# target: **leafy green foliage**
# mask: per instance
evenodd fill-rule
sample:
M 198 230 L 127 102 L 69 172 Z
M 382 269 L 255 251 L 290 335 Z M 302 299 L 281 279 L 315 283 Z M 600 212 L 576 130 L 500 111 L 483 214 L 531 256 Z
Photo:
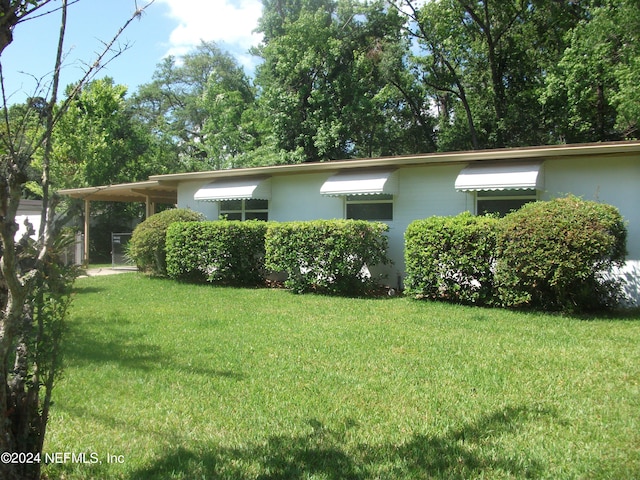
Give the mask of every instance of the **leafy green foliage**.
M 175 279 L 203 281 L 241 286 L 253 286 L 264 282 L 265 274 L 264 264 L 265 250 L 265 235 L 267 228 L 267 222 L 256 221 L 228 221 L 182 222 L 172 224 L 167 230 L 166 245 L 166 262 L 168 275 Z
M 137 226 L 133 233 L 130 241 L 128 245 L 128 254 L 140 270 L 148 271 L 156 275 L 166 275 L 166 262 L 165 239 L 167 230 L 170 225 L 175 222 L 186 221 L 199 221 L 204 220 L 203 214 L 186 209 L 170 209 L 151 216 Z
M 376 283 L 374 278 L 366 270 L 379 264 L 388 264 L 387 249 L 388 240 L 384 233 L 388 228 L 387 224 L 350 220 L 315 220 L 317 221 L 274 223 L 270 224 L 266 236 L 266 267 L 274 271 L 282 271 L 289 275 L 284 285 L 299 293 L 312 291 L 341 295 L 357 295 L 366 294 Z
M 180 158 L 180 170 L 222 169 L 236 166 L 236 155 L 260 146 L 254 143 L 255 126 L 251 118 L 247 118 L 246 112 L 251 111 L 256 93 L 242 68 L 231 55 L 223 51 L 213 42 L 202 42 L 194 51 L 182 57 L 179 62 L 175 57 L 167 57 L 157 66 L 153 81 L 140 87 L 132 102 L 133 109 L 140 121 L 162 138 L 174 145 Z
M 323 0 L 311 2 L 266 2 L 260 28 L 266 39 L 258 52 L 264 61 L 258 69 L 256 79 L 262 90 L 259 103 L 271 121 L 275 149 L 284 153 L 287 163 L 412 152 L 430 147 L 423 135 L 415 135 L 415 122 L 411 110 L 398 89 L 389 86 L 382 67 L 384 58 L 396 53 L 395 60 L 403 57 L 396 47 L 402 43 L 401 31 L 403 20 L 397 11 L 380 2 L 367 5 L 351 0 Z
M 558 64 L 548 74 L 543 99 L 548 109 L 555 109 L 557 134 L 562 135 L 570 142 L 602 141 L 637 138 L 640 116 L 640 91 L 638 87 L 640 78 L 640 11 L 636 0 L 608 0 L 592 6 L 589 18 L 582 21 L 568 34 L 569 44 Z
M 612 305 L 617 301 L 618 284 L 606 276 L 611 268 L 623 264 L 625 255 L 626 229 L 622 217 L 615 207 L 570 196 L 546 202 L 537 202 L 526 205 L 519 210 L 508 215 L 502 221 L 502 228 L 498 238 L 496 279 L 502 303 L 507 306 L 520 306 L 524 305 L 551 310 L 582 311 Z
M 444 299 L 457 302 L 483 305 L 494 303 L 493 267 L 495 262 L 495 254 L 498 219 L 494 217 L 478 217 L 466 212 L 454 217 L 433 217 L 412 222 L 405 233 L 405 253 L 407 273 L 405 280 L 406 293 L 421 298 Z

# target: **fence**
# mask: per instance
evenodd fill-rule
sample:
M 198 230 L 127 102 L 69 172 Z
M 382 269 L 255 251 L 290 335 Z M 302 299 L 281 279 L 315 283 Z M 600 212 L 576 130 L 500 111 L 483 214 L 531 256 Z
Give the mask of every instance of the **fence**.
M 112 268 L 129 268 L 134 266 L 126 253 L 128 244 L 131 238 L 132 233 L 112 233 Z

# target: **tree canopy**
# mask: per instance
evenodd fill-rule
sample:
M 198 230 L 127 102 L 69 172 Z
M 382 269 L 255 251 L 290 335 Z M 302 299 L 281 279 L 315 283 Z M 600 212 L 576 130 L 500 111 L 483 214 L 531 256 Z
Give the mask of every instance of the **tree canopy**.
M 60 122 L 53 151 L 59 156 L 59 186 L 67 187 L 143 179 L 148 174 L 428 152 L 602 141 L 637 138 L 640 113 L 640 11 L 635 0 L 596 0 L 581 2 L 559 2 L 555 0 L 440 0 L 429 2 L 406 0 L 360 2 L 355 0 L 266 0 L 258 27 L 264 41 L 251 52 L 261 60 L 254 72 L 247 72 L 236 59 L 213 42 L 205 43 L 182 57 L 168 57 L 158 64 L 150 82 L 131 93 L 116 81 L 99 81 L 86 86 Z

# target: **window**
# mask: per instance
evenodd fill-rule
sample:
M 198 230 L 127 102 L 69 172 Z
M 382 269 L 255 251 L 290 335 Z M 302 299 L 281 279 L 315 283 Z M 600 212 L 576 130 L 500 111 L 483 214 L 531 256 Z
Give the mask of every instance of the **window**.
M 536 190 L 532 189 L 527 189 L 523 190 L 510 190 L 488 191 L 478 191 L 476 194 L 476 212 L 480 215 L 490 213 L 498 214 L 501 217 L 514 210 L 518 209 L 527 203 L 537 200 Z
M 372 195 L 349 195 L 345 197 L 346 209 L 346 219 L 380 221 L 389 221 L 393 220 L 393 195 L 387 194 L 374 194 Z
M 239 199 L 237 200 L 228 200 L 220 202 L 220 215 L 229 220 L 259 220 L 268 221 L 268 200 L 252 199 Z

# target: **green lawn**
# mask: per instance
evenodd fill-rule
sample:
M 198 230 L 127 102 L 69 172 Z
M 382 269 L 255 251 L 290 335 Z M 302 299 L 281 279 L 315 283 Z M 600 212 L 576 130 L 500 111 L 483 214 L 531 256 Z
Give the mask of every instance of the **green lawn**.
M 77 458 L 45 467 L 44 472 L 51 478 L 80 479 L 326 479 L 513 478 L 640 478 L 640 318 L 582 319 L 425 303 L 404 299 L 350 299 L 292 294 L 283 290 L 246 290 L 188 285 L 128 273 L 116 276 L 78 279 L 66 343 L 66 369 L 56 388 L 45 453 L 70 452 Z M 82 452 L 89 463 L 77 463 Z

